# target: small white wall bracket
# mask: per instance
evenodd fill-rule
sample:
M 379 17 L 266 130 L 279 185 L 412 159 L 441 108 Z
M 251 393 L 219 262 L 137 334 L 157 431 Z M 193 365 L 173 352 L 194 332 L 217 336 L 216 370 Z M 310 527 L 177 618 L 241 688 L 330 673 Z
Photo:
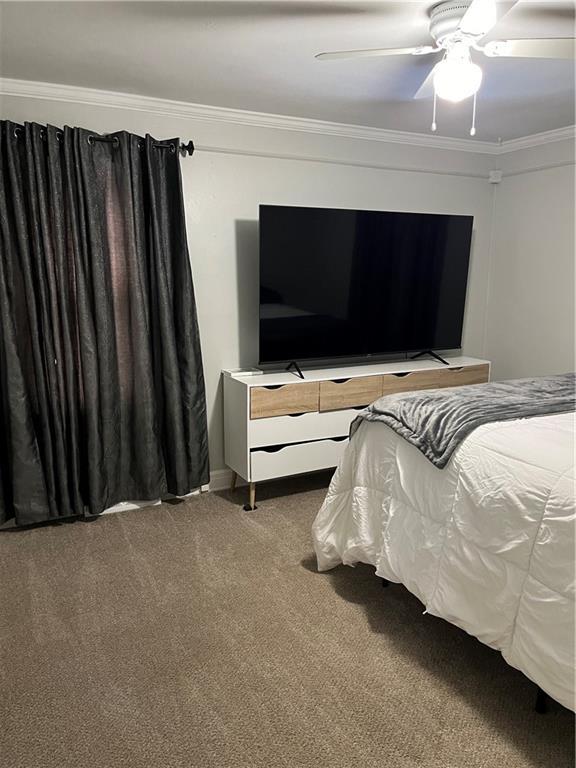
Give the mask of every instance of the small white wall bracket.
M 493 184 L 499 184 L 502 180 L 502 171 L 500 170 L 492 170 L 489 172 L 489 176 L 488 178 L 490 183 Z

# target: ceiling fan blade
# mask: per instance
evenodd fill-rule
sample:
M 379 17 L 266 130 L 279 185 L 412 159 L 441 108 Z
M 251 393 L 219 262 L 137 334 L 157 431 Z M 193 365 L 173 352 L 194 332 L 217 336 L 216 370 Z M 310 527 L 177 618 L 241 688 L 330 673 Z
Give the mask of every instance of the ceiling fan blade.
M 516 3 L 508 3 L 499 7 L 496 0 L 472 0 L 469 6 L 461 20 L 459 26 L 460 31 L 467 34 L 478 36 L 487 34 L 496 24 L 502 16 L 510 10 Z
M 496 0 L 472 0 L 460 22 L 459 29 L 466 34 L 477 35 L 484 35 L 497 23 L 497 7 Z
M 489 42 L 482 49 L 483 53 L 489 57 L 510 57 L 533 58 L 566 59 L 575 59 L 575 38 L 554 38 L 552 39 L 523 39 Z
M 414 95 L 413 98 L 418 100 L 423 99 L 432 98 L 434 94 L 434 86 L 433 81 L 436 64 L 430 69 L 430 70 L 427 76 L 418 89 Z
M 425 55 L 436 51 L 439 49 L 429 45 L 404 48 L 351 50 L 345 51 L 327 52 L 316 54 L 315 58 L 321 60 L 363 58 L 402 55 Z

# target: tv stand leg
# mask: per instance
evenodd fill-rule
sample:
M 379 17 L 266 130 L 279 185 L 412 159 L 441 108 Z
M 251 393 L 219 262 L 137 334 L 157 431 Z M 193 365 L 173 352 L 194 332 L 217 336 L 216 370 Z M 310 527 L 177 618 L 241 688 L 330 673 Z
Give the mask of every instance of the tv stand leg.
M 447 361 L 432 350 L 424 350 L 419 353 L 410 357 L 411 360 L 414 360 L 426 355 L 428 355 L 432 357 L 441 363 L 445 365 L 449 365 L 448 361 Z
M 244 506 L 244 511 L 252 511 L 256 509 L 255 499 L 256 497 L 256 483 L 251 482 L 249 486 L 249 503 Z
M 291 369 L 295 369 L 295 376 L 296 374 L 299 378 L 304 379 L 305 378 L 297 362 L 295 361 L 291 361 L 288 365 L 285 370 L 287 371 L 291 371 Z

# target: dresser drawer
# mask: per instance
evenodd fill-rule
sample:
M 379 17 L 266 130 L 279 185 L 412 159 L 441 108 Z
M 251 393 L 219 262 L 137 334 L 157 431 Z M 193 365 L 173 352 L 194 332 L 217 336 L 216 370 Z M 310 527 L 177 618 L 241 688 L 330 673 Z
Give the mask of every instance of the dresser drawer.
M 381 396 L 382 382 L 382 375 L 359 377 L 347 379 L 324 381 L 320 382 L 320 411 L 328 411 L 359 406 L 366 406 Z
M 301 442 L 348 435 L 350 424 L 358 414 L 361 408 L 356 409 L 350 409 L 320 413 L 316 412 L 251 420 L 249 427 L 249 444 L 251 448 L 262 446 Z
M 293 414 L 318 411 L 319 391 L 319 382 L 306 382 L 301 384 L 291 384 L 276 386 L 252 387 L 250 391 L 250 419 L 258 419 Z
M 406 374 L 383 374 L 382 379 L 382 391 L 384 395 L 417 390 L 432 389 L 482 383 L 488 382 L 489 376 L 489 365 L 484 364 L 458 368 L 448 368 L 420 371 L 413 371 Z
M 251 451 L 251 481 L 255 482 L 280 477 L 330 468 L 337 466 L 348 442 L 348 437 L 338 440 L 324 440 L 280 447 L 258 449 Z

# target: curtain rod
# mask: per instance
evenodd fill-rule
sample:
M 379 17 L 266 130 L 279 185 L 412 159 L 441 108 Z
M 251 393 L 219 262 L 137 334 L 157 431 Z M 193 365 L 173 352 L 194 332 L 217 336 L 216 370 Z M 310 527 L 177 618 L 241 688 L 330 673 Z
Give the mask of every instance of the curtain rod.
M 95 141 L 108 143 L 119 144 L 119 138 L 116 136 L 107 136 L 109 135 L 100 136 L 93 134 L 89 134 L 87 138 L 88 144 L 93 145 Z M 181 142 L 179 146 L 180 153 L 184 156 L 192 156 L 195 148 L 192 139 L 185 144 Z M 155 142 L 151 144 L 155 148 L 167 148 L 172 152 L 176 152 L 176 145 L 170 142 Z M 17 126 L 14 130 L 15 138 L 23 133 L 23 127 Z M 57 131 L 56 135 L 58 140 L 63 136 L 63 131 Z M 41 137 L 45 138 L 46 134 L 45 129 L 41 128 Z M 141 149 L 144 145 L 143 140 L 139 140 L 138 144 Z
M 94 141 L 118 144 L 119 140 L 117 136 L 99 136 L 92 134 L 90 134 L 87 139 L 89 144 L 93 145 Z M 179 148 L 182 155 L 192 155 L 194 151 L 194 146 L 193 141 L 189 140 L 187 144 L 181 143 L 180 144 Z M 155 142 L 151 145 L 155 148 L 166 148 L 173 152 L 176 152 L 175 144 L 168 142 Z M 139 146 L 143 146 L 143 142 L 139 142 Z

